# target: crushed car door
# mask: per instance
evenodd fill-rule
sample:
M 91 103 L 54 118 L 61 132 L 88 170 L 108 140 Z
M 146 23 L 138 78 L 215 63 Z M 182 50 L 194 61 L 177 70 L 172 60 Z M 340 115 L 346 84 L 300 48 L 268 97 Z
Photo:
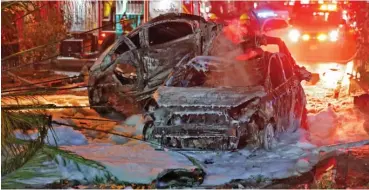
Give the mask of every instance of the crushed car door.
M 119 54 L 116 67 L 114 69 L 114 76 L 121 84 L 116 92 L 116 99 L 114 99 L 114 108 L 120 112 L 126 113 L 128 109 L 130 113 L 139 113 L 141 108 L 139 104 L 137 104 L 137 95 L 135 94 L 142 92 L 144 85 L 144 78 L 145 74 L 143 64 L 141 59 L 142 55 L 142 49 L 140 49 L 141 45 L 143 41 L 140 37 L 140 33 L 144 30 L 136 30 L 123 37 L 125 43 L 121 43 L 121 46 L 117 48 L 115 52 Z M 120 51 L 127 46 L 134 47 L 129 51 L 123 53 Z
M 282 64 L 276 52 L 269 57 L 268 74 L 268 81 L 267 79 L 268 87 L 268 93 L 273 101 L 271 101 L 274 111 L 274 118 L 276 122 L 277 126 L 277 132 L 285 131 L 289 126 L 289 112 L 291 111 L 290 102 L 290 98 L 291 98 L 288 94 L 286 90 L 286 78 L 283 69 Z
M 186 21 L 179 21 L 167 21 L 153 24 L 153 25 L 148 27 L 146 31 L 147 41 L 147 50 L 144 55 L 143 60 L 145 67 L 145 71 L 147 74 L 147 82 L 146 87 L 149 89 L 156 88 L 162 84 L 174 67 L 178 64 L 183 64 L 187 63 L 190 59 L 194 57 L 196 53 L 194 49 L 197 42 L 195 37 L 195 33 L 193 27 L 191 23 Z
M 293 131 L 297 130 L 300 126 L 303 112 L 306 102 L 303 89 L 297 76 L 295 75 L 291 57 L 285 56 L 281 56 L 282 64 L 283 68 L 286 78 L 286 83 L 285 87 L 286 91 L 286 95 L 290 97 L 288 100 L 286 100 L 291 110 L 289 114 L 289 122 L 290 128 L 289 126 L 288 131 Z

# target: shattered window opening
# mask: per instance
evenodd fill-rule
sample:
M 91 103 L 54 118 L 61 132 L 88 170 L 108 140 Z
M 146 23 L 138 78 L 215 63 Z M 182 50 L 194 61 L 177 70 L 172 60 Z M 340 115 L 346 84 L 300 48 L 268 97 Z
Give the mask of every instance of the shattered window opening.
M 183 22 L 168 22 L 164 23 L 158 24 L 149 28 L 149 44 L 152 45 L 156 45 L 161 44 L 175 40 L 184 37 L 188 35 L 193 34 L 193 30 L 191 25 Z
M 124 42 L 122 42 L 115 51 L 114 53 L 119 54 L 123 54 L 125 52 L 130 50 L 128 45 Z
M 137 49 L 141 48 L 140 42 L 139 33 L 138 33 L 134 34 L 134 35 L 129 37 L 129 38 L 133 43 L 136 47 Z
M 122 85 L 129 84 L 135 84 L 137 81 L 137 69 L 133 65 L 124 63 L 126 64 L 118 64 L 115 70 L 114 71 L 115 74 L 118 79 L 122 84 Z

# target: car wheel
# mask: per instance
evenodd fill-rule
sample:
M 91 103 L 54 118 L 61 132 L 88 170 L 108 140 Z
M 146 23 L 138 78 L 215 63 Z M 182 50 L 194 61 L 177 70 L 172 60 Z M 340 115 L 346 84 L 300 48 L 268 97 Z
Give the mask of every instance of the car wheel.
M 268 123 L 265 128 L 264 130 L 263 139 L 263 145 L 265 150 L 272 150 L 275 145 L 276 141 L 275 136 L 275 129 L 272 123 Z
M 94 86 L 93 89 L 89 89 L 88 92 L 89 99 L 89 103 L 97 113 L 103 116 L 111 112 L 111 109 L 108 108 L 108 102 L 107 98 L 108 97 L 104 96 L 104 91 L 103 87 L 98 87 L 98 84 L 95 88 Z M 106 106 L 107 106 L 107 107 L 103 107 Z M 94 107 L 95 106 L 97 107 Z
M 247 144 L 248 140 L 247 142 L 247 134 L 246 136 L 247 130 L 247 126 L 241 126 L 236 129 L 236 136 L 237 140 L 233 143 L 236 144 L 236 149 L 240 149 L 244 148 Z
M 153 122 L 151 121 L 149 121 L 145 123 L 143 130 L 143 140 L 146 141 L 152 140 L 152 132 L 154 128 Z
M 145 101 L 145 102 L 142 106 L 144 110 L 143 111 L 148 113 L 152 113 L 158 108 L 158 104 L 157 103 L 154 99 L 150 98 L 150 99 Z

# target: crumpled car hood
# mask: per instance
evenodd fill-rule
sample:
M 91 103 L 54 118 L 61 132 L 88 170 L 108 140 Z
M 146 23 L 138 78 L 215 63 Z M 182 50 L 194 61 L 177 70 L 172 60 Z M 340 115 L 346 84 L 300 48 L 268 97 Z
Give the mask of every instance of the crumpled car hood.
M 253 98 L 258 97 L 262 97 L 266 95 L 265 88 L 261 86 L 245 87 L 220 87 L 216 88 L 202 87 L 193 87 L 189 88 L 181 87 L 170 87 L 162 86 L 154 93 L 154 98 L 160 107 L 193 107 L 191 106 L 200 107 L 234 107 L 239 105 Z

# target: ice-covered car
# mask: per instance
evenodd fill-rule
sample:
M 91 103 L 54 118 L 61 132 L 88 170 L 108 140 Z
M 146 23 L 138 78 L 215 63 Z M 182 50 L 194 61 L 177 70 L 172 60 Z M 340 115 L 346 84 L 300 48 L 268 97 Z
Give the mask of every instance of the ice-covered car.
M 157 17 L 137 28 L 126 36 L 121 36 L 112 46 L 108 48 L 90 69 L 89 78 L 89 87 L 88 92 L 90 105 L 97 107 L 96 110 L 100 113 L 104 113 L 112 111 L 116 111 L 123 114 L 130 114 L 140 112 L 144 109 L 148 99 L 152 94 L 167 78 L 174 66 L 180 63 L 186 63 L 192 58 L 198 55 L 206 55 L 213 39 L 221 30 L 222 26 L 211 22 L 206 22 L 202 17 L 193 15 L 183 14 L 169 13 Z M 98 106 L 107 106 L 102 108 Z
M 199 56 L 176 68 L 165 83 L 153 95 L 156 108 L 147 115 L 147 120 L 143 132 L 145 140 L 157 143 L 167 147 L 177 148 L 230 150 L 242 147 L 246 145 L 254 145 L 263 146 L 267 149 L 272 148 L 276 132 L 289 131 L 295 131 L 299 127 L 303 125 L 306 119 L 306 97 L 300 82 L 304 79 L 301 74 L 308 71 L 296 65 L 292 57 L 284 54 L 265 52 L 263 56 L 246 61 L 236 61 L 210 56 Z

